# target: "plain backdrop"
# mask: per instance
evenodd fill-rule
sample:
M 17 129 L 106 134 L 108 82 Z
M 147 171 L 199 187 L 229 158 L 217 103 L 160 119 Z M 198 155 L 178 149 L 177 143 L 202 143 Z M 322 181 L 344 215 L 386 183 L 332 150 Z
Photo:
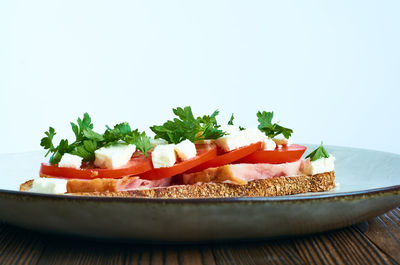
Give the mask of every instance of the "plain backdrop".
M 218 108 L 221 112 L 218 122 L 226 124 L 231 113 L 235 113 L 236 123 L 246 127 L 255 127 L 257 123 L 255 113 L 259 110 L 274 110 L 277 122 L 294 129 L 294 141 L 304 143 L 319 143 L 322 139 L 325 144 L 358 147 L 400 153 L 399 129 L 400 65 L 400 1 L 220 1 L 216 0 L 190 1 L 98 1 L 59 1 L 53 0 L 20 1 L 2 0 L 0 6 L 0 153 L 40 150 L 39 143 L 44 131 L 53 125 L 61 138 L 73 136 L 69 123 L 85 112 L 91 113 L 97 131 L 104 131 L 104 126 L 126 121 L 143 130 L 172 117 L 171 107 L 191 105 L 196 115 L 209 114 Z

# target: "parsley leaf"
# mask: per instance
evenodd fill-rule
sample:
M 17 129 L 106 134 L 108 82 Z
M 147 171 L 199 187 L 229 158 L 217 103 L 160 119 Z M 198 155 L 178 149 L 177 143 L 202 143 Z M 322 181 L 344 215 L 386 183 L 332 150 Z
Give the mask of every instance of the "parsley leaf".
M 53 139 L 56 134 L 54 128 L 50 127 L 49 126 L 49 130 L 45 132 L 46 137 L 42 138 L 40 144 L 45 150 L 49 150 L 48 151 L 45 155 L 46 158 L 51 152 L 52 154 L 50 157 L 50 163 L 54 164 L 59 162 L 63 154 L 69 151 L 70 149 L 69 145 L 68 144 L 68 140 L 62 139 L 57 147 L 55 147 L 53 143 Z
M 82 119 L 78 118 L 76 123 L 71 122 L 70 124 L 75 135 L 75 142 L 69 144 L 67 139 L 62 139 L 57 147 L 53 143 L 53 139 L 56 134 L 54 128 L 50 127 L 48 131 L 45 132 L 46 137 L 42 138 L 40 144 L 44 149 L 48 151 L 45 156 L 51 153 L 50 162 L 52 164 L 57 164 L 65 153 L 70 153 L 82 157 L 85 162 L 95 161 L 95 151 L 100 148 L 110 146 L 117 143 L 130 144 L 135 144 L 137 149 L 143 152 L 146 157 L 147 153 L 152 147 L 150 143 L 150 139 L 144 132 L 140 133 L 137 129 L 133 131 L 128 123 L 121 123 L 114 126 L 114 128 L 107 127 L 106 131 L 102 134 L 93 131 L 93 125 L 90 117 L 88 113 L 85 113 Z
M 91 123 L 91 119 L 88 113 L 84 113 L 83 118 L 77 118 L 77 124 L 72 122 L 70 123 L 76 139 L 74 143 L 69 144 L 67 139 L 61 139 L 58 146 L 54 146 L 53 141 L 54 135 L 56 134 L 54 128 L 49 127 L 49 131 L 45 132 L 46 137 L 42 138 L 40 145 L 44 147 L 45 150 L 48 150 L 46 157 L 49 153 L 53 153 L 48 161 L 52 164 L 57 164 L 65 153 L 69 153 L 81 156 L 85 161 L 92 161 L 94 158 L 94 150 L 96 150 L 97 142 L 101 140 L 101 135 L 93 131 L 93 124 Z
M 94 161 L 95 157 L 94 153 L 97 149 L 97 142 L 94 140 L 84 140 L 84 141 L 75 147 L 71 154 L 76 155 L 82 157 L 84 161 Z
M 173 120 L 169 120 L 162 125 L 155 125 L 149 128 L 155 133 L 155 138 L 160 138 L 166 140 L 167 142 L 176 144 L 181 142 L 187 139 L 193 142 L 200 140 L 209 139 L 216 139 L 222 137 L 226 133 L 218 128 L 221 127 L 217 124 L 216 117 L 219 113 L 219 110 L 214 111 L 210 116 L 206 115 L 199 117 L 195 118 L 193 114 L 190 106 L 187 106 L 183 108 L 180 107 L 173 109 L 173 113 L 179 118 L 174 118 Z
M 218 109 L 209 116 L 205 115 L 202 118 L 198 117 L 197 120 L 200 124 L 201 129 L 201 133 L 197 133 L 195 141 L 199 140 L 210 139 L 216 139 L 221 137 L 227 134 L 223 131 L 219 129 L 220 125 L 218 125 L 216 118 L 216 117 L 219 113 Z
M 152 147 L 150 143 L 150 137 L 146 136 L 145 132 L 139 133 L 138 129 L 132 130 L 129 124 L 126 122 L 115 125 L 113 129 L 107 126 L 107 129 L 104 134 L 104 138 L 106 142 L 106 146 L 112 145 L 117 143 L 121 141 L 127 144 L 135 144 L 136 148 L 139 150 L 147 157 L 147 153 Z
M 264 111 L 262 112 L 258 111 L 257 114 L 258 120 L 259 122 L 258 129 L 263 132 L 270 138 L 272 138 L 280 134 L 281 134 L 287 139 L 290 137 L 293 132 L 291 129 L 281 126 L 277 123 L 272 124 L 272 121 L 274 114 L 273 112 L 268 112 Z
M 131 131 L 131 129 L 130 125 L 126 122 L 124 123 L 116 124 L 113 129 L 108 126 L 106 126 L 107 128 L 105 132 L 104 133 L 104 140 L 106 141 L 106 145 L 109 146 L 117 143 L 121 140 L 127 139 L 128 135 L 135 133 Z M 133 142 L 129 142 L 130 145 Z
M 88 113 L 84 113 L 83 119 L 79 118 L 77 120 L 78 125 L 72 122 L 70 123 L 73 131 L 75 135 L 76 139 L 76 141 L 80 141 L 83 140 L 85 131 L 92 130 L 93 128 L 93 124 L 91 123 L 91 119 Z
M 232 112 L 229 122 L 228 120 L 228 125 L 233 125 L 234 115 Z
M 138 135 L 135 141 L 136 146 L 138 150 L 140 150 L 147 158 L 147 152 L 152 149 L 153 146 L 152 146 L 150 142 L 150 138 L 147 136 L 146 136 L 145 132 L 142 132 L 142 133 Z
M 50 158 L 50 163 L 55 164 L 53 163 L 58 163 L 61 159 L 64 153 L 68 152 L 70 149 L 69 145 L 68 144 L 68 140 L 64 139 L 62 139 L 57 147 L 56 148 L 55 147 L 52 155 Z
M 232 113 L 230 120 L 228 121 L 228 125 L 234 125 L 233 122 L 234 118 L 234 114 Z M 241 126 L 239 126 L 239 130 L 241 131 L 245 130 L 245 128 Z
M 323 146 L 323 143 L 321 142 L 320 146 L 308 155 L 305 157 L 311 159 L 311 161 L 315 161 L 322 158 L 329 158 L 330 155 L 329 154 L 325 149 Z
M 45 156 L 46 156 L 51 152 L 54 150 L 54 146 L 52 142 L 55 135 L 56 135 L 55 130 L 54 128 L 50 127 L 49 126 L 49 130 L 45 132 L 46 137 L 42 138 L 41 141 L 40 146 L 43 146 L 46 151 L 48 148 L 48 151 Z
M 103 141 L 104 139 L 103 135 L 99 134 L 100 133 L 95 132 L 91 129 L 85 129 L 83 132 L 84 139 L 85 138 L 95 141 Z

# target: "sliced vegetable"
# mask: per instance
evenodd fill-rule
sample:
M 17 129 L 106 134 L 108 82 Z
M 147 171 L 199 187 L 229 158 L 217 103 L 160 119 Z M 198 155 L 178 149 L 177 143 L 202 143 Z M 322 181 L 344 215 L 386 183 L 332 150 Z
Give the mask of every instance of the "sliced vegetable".
M 211 167 L 217 167 L 232 163 L 255 152 L 260 149 L 262 145 L 261 142 L 258 142 L 253 144 L 236 149 L 219 155 L 215 157 L 215 158 L 196 167 L 187 171 L 187 173 L 199 172 Z
M 215 145 L 201 144 L 196 145 L 197 152 L 197 156 L 193 158 L 177 163 L 173 167 L 156 168 L 152 170 L 139 175 L 143 179 L 155 180 L 160 179 L 171 177 L 182 173 L 187 171 L 190 169 L 200 165 L 216 157 L 217 155 L 217 150 Z
M 56 165 L 52 165 L 49 163 L 41 163 L 40 174 L 60 178 L 92 179 L 97 178 L 121 178 L 125 176 L 137 175 L 148 171 L 152 170 L 153 166 L 150 157 L 145 157 L 142 153 L 136 152 L 126 166 L 122 168 L 114 169 L 103 169 L 95 168 L 88 166 L 86 168 L 78 169 L 73 168 L 59 167 Z
M 300 145 L 292 144 L 288 146 L 284 146 L 281 148 L 277 148 L 274 150 L 260 150 L 253 153 L 235 162 L 236 163 L 250 163 L 254 164 L 259 163 L 265 163 L 276 164 L 292 162 L 299 160 L 304 153 L 306 151 L 307 147 Z

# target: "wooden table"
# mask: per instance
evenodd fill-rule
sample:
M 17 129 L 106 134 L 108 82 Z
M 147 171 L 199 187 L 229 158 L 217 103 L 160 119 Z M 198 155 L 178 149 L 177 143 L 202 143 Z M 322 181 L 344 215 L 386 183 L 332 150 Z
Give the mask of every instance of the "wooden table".
M 109 242 L 96 242 L 79 239 L 45 235 L 4 224 L 0 224 L 0 264 L 133 264 L 270 264 L 400 264 L 400 207 L 392 211 L 378 217 L 345 229 L 316 235 L 276 240 L 241 243 L 232 243 L 189 245 L 144 245 Z

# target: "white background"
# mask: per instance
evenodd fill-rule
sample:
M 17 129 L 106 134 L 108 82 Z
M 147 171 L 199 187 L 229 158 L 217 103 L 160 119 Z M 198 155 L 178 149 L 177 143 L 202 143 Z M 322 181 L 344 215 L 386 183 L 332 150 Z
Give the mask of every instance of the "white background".
M 216 109 L 221 110 L 220 122 L 225 123 L 233 111 L 236 115 L 238 124 L 255 127 L 257 123 L 255 114 L 257 110 L 273 110 L 281 124 L 294 129 L 295 142 L 317 143 L 322 140 L 327 144 L 359 147 L 400 153 L 399 129 L 400 65 L 400 1 L 183 1 L 28 1 L 2 0 L 0 6 L 0 153 L 40 150 L 39 141 L 48 126 L 53 126 L 61 137 L 72 137 L 69 123 L 87 111 L 92 115 L 97 130 L 102 132 L 105 126 L 128 120 L 133 127 L 143 129 L 171 118 L 171 107 L 191 105 L 196 115 L 210 113 Z

